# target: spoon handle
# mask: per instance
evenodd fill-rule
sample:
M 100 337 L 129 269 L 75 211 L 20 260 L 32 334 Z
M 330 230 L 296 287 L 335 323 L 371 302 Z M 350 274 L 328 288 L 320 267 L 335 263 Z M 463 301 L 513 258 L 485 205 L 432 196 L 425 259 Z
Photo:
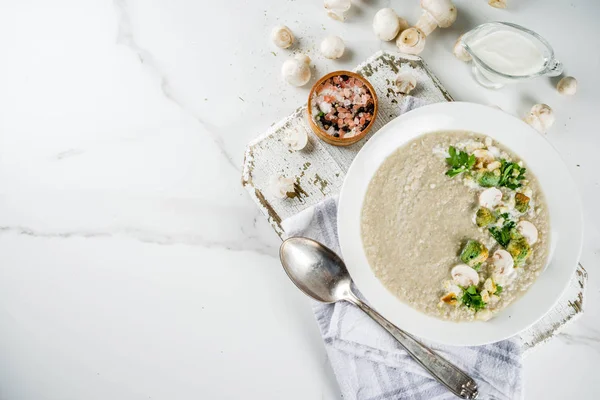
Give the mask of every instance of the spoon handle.
M 411 336 L 398 328 L 373 309 L 367 304 L 350 292 L 346 300 L 356 305 L 391 334 L 421 366 L 427 370 L 434 377 L 456 395 L 461 398 L 468 399 L 476 399 L 478 394 L 476 382 L 457 367 L 440 356 L 416 340 Z

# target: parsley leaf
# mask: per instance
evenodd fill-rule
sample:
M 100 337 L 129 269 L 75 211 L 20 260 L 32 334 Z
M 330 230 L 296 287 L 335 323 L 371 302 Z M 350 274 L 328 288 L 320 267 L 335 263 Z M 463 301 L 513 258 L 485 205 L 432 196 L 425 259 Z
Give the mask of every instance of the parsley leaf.
M 503 292 L 503 287 L 501 285 L 497 284 L 496 285 L 496 292 L 493 294 L 498 295 Z
M 501 171 L 500 180 L 497 186 L 503 186 L 508 188 L 514 190 L 522 186 L 520 182 L 521 180 L 525 179 L 526 168 L 520 166 L 516 163 L 507 161 L 503 158 L 501 161 L 500 173 Z
M 489 230 L 490 233 L 494 238 L 501 246 L 506 247 L 511 239 L 511 232 L 515 226 L 515 221 L 508 220 L 501 228 L 495 227 L 490 227 Z
M 462 303 L 468 307 L 474 308 L 476 310 L 482 309 L 486 307 L 486 303 L 482 299 L 480 294 L 475 285 L 472 285 L 467 288 L 463 288 L 464 293 L 462 297 Z
M 446 172 L 447 176 L 453 177 L 461 173 L 469 170 L 475 165 L 476 159 L 474 155 L 470 155 L 463 151 L 458 151 L 454 146 L 450 146 L 448 151 L 449 153 L 449 157 L 445 159 L 451 168 Z

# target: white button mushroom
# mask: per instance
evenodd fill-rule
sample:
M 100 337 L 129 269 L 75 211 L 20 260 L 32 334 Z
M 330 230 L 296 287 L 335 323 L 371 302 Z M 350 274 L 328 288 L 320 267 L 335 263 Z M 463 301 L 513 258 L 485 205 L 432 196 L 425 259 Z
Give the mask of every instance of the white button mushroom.
M 424 35 L 429 35 L 438 26 L 441 28 L 446 28 L 452 25 L 455 21 L 457 17 L 457 10 L 451 0 L 421 0 L 421 6 L 423 10 L 421 17 L 415 26 L 423 31 Z
M 309 64 L 311 59 L 307 56 L 302 54 L 298 54 L 293 58 L 285 61 L 282 67 L 282 75 L 285 81 L 295 86 L 303 86 L 310 80 L 311 76 L 311 72 Z
M 544 104 L 535 104 L 531 109 L 529 115 L 526 116 L 524 120 L 536 130 L 541 133 L 546 133 L 549 128 L 554 124 L 555 118 L 553 111 L 548 105 Z
M 495 251 L 492 257 L 493 269 L 495 274 L 499 276 L 506 276 L 511 275 L 514 271 L 514 261 L 511 255 L 508 251 L 500 249 Z
M 324 56 L 329 59 L 337 59 L 339 58 L 344 54 L 345 46 L 343 41 L 340 37 L 336 36 L 328 36 L 321 42 L 320 46 L 320 50 L 323 55 Z
M 463 35 L 461 35 L 457 39 L 453 48 L 453 53 L 459 60 L 467 62 L 471 60 L 472 58 L 470 54 L 467 51 L 461 40 Z
M 489 0 L 488 3 L 491 6 L 495 8 L 504 9 L 507 7 L 506 0 Z
M 538 239 L 538 231 L 536 227 L 531 222 L 527 221 L 520 221 L 517 225 L 517 230 L 526 240 L 531 246 L 536 243 Z
M 398 88 L 399 92 L 407 96 L 416 86 L 417 82 L 415 77 L 412 73 L 408 72 L 400 72 L 396 78 L 395 83 Z
M 401 52 L 408 54 L 420 54 L 424 48 L 426 41 L 426 36 L 423 31 L 416 27 L 412 27 L 403 31 L 400 35 L 396 41 L 396 45 Z
M 269 181 L 269 191 L 273 196 L 278 198 L 283 199 L 294 193 L 294 178 L 286 178 L 282 176 L 272 176 Z
M 557 87 L 558 92 L 561 94 L 570 96 L 575 94 L 577 90 L 577 81 L 574 77 L 570 76 L 565 76 L 558 82 Z
M 486 189 L 480 193 L 479 198 L 479 202 L 480 206 L 491 209 L 498 205 L 501 201 L 503 196 L 501 191 L 494 187 Z
M 389 41 L 395 39 L 398 34 L 409 27 L 408 22 L 404 19 L 399 17 L 393 9 L 389 8 L 383 8 L 376 13 L 373 20 L 373 30 L 374 32 L 380 40 Z
M 284 142 L 288 145 L 290 149 L 294 151 L 298 151 L 304 149 L 308 142 L 308 137 L 307 133 L 303 128 L 299 127 L 294 128 L 290 129 L 284 139 Z
M 479 281 L 479 277 L 478 273 L 474 269 L 469 266 L 465 264 L 459 264 L 452 268 L 451 275 L 455 283 L 463 287 L 467 287 L 473 285 L 478 285 Z
M 347 11 L 351 8 L 351 0 L 324 0 L 324 6 L 327 11 L 327 15 L 331 18 L 342 22 L 345 20 Z
M 274 27 L 271 33 L 271 38 L 274 44 L 279 47 L 283 49 L 290 47 L 294 41 L 294 37 L 291 31 L 288 27 L 283 25 L 278 26 Z

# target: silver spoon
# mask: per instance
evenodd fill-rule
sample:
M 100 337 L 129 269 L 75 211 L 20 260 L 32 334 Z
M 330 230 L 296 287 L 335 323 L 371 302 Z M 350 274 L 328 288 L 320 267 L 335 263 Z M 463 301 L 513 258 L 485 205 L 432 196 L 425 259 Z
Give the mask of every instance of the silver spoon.
M 280 258 L 285 271 L 290 278 L 299 289 L 307 295 L 320 302 L 329 303 L 345 300 L 357 306 L 389 332 L 406 350 L 412 357 L 434 377 L 458 397 L 466 399 L 476 399 L 478 395 L 476 382 L 461 370 L 417 341 L 411 336 L 398 328 L 361 300 L 352 292 L 351 287 L 352 280 L 343 261 L 331 250 L 318 242 L 311 239 L 299 237 L 293 237 L 284 241 L 280 248 Z

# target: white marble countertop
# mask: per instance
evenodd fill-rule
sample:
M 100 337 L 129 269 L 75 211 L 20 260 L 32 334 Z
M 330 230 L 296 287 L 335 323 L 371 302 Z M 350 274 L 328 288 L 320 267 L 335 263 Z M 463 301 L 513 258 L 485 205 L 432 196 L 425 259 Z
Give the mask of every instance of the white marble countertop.
M 340 397 L 306 298 L 287 279 L 275 257 L 279 241 L 240 184 L 240 170 L 245 144 L 305 101 L 308 88 L 295 89 L 281 82 L 278 71 L 289 52 L 272 47 L 267 37 L 274 24 L 286 23 L 300 39 L 301 48 L 311 52 L 317 76 L 334 68 L 350 68 L 381 48 L 393 50 L 393 45 L 377 41 L 371 31 L 371 16 L 390 1 L 356 0 L 351 18 L 345 25 L 325 17 L 321 0 L 301 1 L 264 0 L 221 2 L 179 0 L 34 1 L 1 3 L 0 8 L 0 328 L 0 399 L 335 399 Z M 576 180 L 584 202 L 586 227 L 582 261 L 590 276 L 584 316 L 525 359 L 526 399 L 591 398 L 600 391 L 600 278 L 597 273 L 600 259 L 600 179 L 598 175 L 600 60 L 600 3 L 588 1 L 554 2 L 509 0 L 509 10 L 491 9 L 485 0 L 456 0 L 460 15 L 454 27 L 433 33 L 422 56 L 455 99 L 496 105 L 521 116 L 536 102 L 546 102 L 556 110 L 557 120 L 547 137 L 558 148 Z M 522 24 L 542 34 L 552 43 L 568 74 L 578 77 L 580 90 L 573 98 L 559 96 L 547 78 L 491 92 L 476 85 L 465 65 L 454 59 L 449 49 L 459 34 L 483 21 L 504 20 Z M 315 55 L 316 44 L 325 35 L 335 33 L 345 38 L 349 54 L 336 63 Z M 391 1 L 393 8 L 413 22 L 420 12 L 416 1 Z

